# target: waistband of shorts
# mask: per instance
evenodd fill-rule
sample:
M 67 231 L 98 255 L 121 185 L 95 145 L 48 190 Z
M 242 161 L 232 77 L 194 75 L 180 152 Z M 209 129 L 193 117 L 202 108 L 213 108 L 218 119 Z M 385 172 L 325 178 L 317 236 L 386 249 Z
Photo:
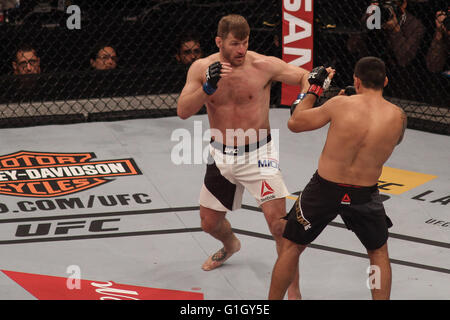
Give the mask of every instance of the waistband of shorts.
M 378 184 L 377 184 L 370 186 L 361 186 L 348 184 L 332 182 L 325 179 L 321 177 L 318 173 L 318 171 L 316 171 L 313 177 L 315 177 L 321 184 L 322 185 L 335 189 L 345 191 L 349 191 L 365 193 L 366 192 L 371 193 L 377 190 L 378 190 Z
M 211 143 L 210 141 L 211 146 L 220 151 L 224 154 L 229 155 L 241 155 L 244 153 L 246 153 L 254 151 L 263 146 L 269 143 L 272 139 L 270 133 L 267 137 L 255 143 L 243 145 L 244 146 L 228 146 L 216 141 L 211 139 Z

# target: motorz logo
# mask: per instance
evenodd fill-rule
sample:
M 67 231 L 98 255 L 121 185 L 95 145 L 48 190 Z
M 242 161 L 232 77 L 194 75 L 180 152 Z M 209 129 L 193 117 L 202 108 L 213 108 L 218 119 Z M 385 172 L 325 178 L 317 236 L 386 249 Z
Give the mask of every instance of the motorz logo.
M 52 153 L 40 152 L 21 151 L 8 155 L 0 156 L 0 194 L 28 197 L 55 197 L 74 193 L 101 185 L 114 180 L 109 178 L 119 176 L 140 175 L 142 174 L 133 159 L 126 159 L 95 161 L 90 161 L 96 157 L 94 153 Z

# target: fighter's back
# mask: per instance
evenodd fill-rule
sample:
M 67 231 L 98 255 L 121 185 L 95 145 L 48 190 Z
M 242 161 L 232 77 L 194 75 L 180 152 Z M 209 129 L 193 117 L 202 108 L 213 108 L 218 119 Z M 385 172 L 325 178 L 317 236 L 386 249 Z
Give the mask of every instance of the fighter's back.
M 319 161 L 319 174 L 327 180 L 356 185 L 370 186 L 375 184 L 381 174 L 383 165 L 387 160 L 395 147 L 400 141 L 403 134 L 405 116 L 402 110 L 398 107 L 384 99 L 381 95 L 359 94 L 350 97 L 344 96 L 335 97 L 330 111 L 331 119 L 326 143 Z

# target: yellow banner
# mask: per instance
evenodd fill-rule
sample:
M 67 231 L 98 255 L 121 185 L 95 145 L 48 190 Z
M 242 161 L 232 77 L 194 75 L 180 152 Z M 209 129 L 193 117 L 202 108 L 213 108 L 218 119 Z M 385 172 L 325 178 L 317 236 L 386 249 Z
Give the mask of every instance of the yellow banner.
M 382 175 L 380 176 L 379 183 L 379 188 L 380 192 L 392 194 L 401 194 L 412 189 L 424 184 L 433 179 L 437 178 L 437 176 L 426 174 L 416 172 L 393 168 L 387 167 L 383 167 Z

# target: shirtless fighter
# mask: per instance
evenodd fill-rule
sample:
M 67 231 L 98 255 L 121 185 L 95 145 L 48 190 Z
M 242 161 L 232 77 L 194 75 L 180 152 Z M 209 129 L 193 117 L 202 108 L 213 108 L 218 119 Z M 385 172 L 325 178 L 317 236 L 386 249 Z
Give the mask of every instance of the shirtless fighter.
M 202 229 L 223 243 L 223 247 L 204 262 L 202 268 L 207 271 L 217 268 L 241 248 L 241 243 L 232 231 L 230 223 L 226 218 L 226 212 L 240 208 L 244 189 L 248 190 L 255 198 L 263 212 L 278 249 L 285 223 L 281 218 L 285 215 L 285 196 L 289 195 L 279 170 L 265 171 L 258 167 L 258 156 L 278 162 L 278 157 L 270 134 L 269 115 L 269 103 L 271 82 L 278 81 L 307 88 L 309 72 L 304 69 L 288 64 L 278 58 L 266 56 L 248 50 L 250 28 L 245 18 L 238 15 L 227 15 L 220 20 L 215 41 L 219 51 L 207 57 L 195 61 L 189 69 L 185 85 L 178 100 L 177 111 L 179 117 L 185 119 L 197 113 L 202 106 L 206 104 L 211 132 L 210 157 L 214 160 L 209 161 L 200 195 L 200 213 Z M 298 278 L 295 278 L 288 291 L 288 299 L 300 299 Z
M 384 163 L 388 160 L 396 145 L 401 142 L 406 126 L 406 116 L 403 110 L 384 99 L 382 93 L 388 81 L 383 60 L 373 57 L 365 57 L 357 62 L 354 72 L 354 84 L 357 94 L 349 96 L 339 95 L 329 100 L 319 107 L 312 108 L 322 90 L 322 86 L 329 72 L 322 66 L 311 71 L 310 81 L 311 85 L 305 98 L 298 103 L 288 123 L 289 129 L 294 132 L 315 130 L 329 124 L 327 139 L 320 157 L 317 170 L 289 212 L 278 259 L 274 267 L 269 295 L 269 299 L 282 299 L 289 285 L 298 271 L 299 257 L 308 244 L 312 242 L 339 213 L 348 228 L 353 231 L 367 250 L 371 265 L 379 268 L 380 286 L 371 288 L 372 299 L 389 299 L 391 286 L 391 271 L 387 247 L 388 229 L 392 224 L 386 214 L 378 192 L 377 182 L 381 174 Z

